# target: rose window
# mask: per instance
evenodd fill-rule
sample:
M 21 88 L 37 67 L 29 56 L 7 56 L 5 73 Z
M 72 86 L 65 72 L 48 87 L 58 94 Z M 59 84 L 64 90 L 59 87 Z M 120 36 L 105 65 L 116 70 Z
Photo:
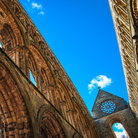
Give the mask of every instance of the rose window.
M 101 111 L 105 113 L 109 114 L 113 112 L 114 112 L 114 111 L 116 107 L 115 103 L 113 101 L 109 100 L 102 102 L 100 108 L 101 106 Z

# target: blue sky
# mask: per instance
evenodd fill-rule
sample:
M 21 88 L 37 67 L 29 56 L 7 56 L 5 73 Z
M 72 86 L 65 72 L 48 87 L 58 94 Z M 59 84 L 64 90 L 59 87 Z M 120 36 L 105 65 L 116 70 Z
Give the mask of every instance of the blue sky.
M 122 65 L 118 46 L 114 28 L 110 10 L 108 0 L 93 1 L 91 0 L 40 0 L 19 0 L 43 36 L 58 59 L 73 82 L 84 101 L 90 112 L 98 92 L 97 86 L 100 86 L 104 90 L 111 93 L 124 98 L 128 103 L 128 98 Z

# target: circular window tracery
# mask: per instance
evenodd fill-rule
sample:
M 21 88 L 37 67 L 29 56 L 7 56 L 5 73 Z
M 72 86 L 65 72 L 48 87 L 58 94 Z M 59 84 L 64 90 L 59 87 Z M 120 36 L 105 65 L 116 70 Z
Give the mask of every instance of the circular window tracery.
M 100 107 L 102 112 L 107 113 L 105 114 L 109 114 L 115 111 L 116 106 L 114 102 L 110 100 L 105 100 L 107 101 L 102 102 Z

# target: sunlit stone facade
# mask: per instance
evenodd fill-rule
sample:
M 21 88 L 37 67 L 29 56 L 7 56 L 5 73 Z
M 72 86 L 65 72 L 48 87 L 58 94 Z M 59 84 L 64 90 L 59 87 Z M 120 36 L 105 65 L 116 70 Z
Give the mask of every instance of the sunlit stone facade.
M 0 46 L 0 123 L 1 137 L 25 138 L 32 137 L 36 138 L 40 137 L 45 138 L 82 138 L 80 137 L 89 138 L 94 138 L 103 137 L 106 133 L 106 132 L 101 135 L 100 130 L 101 130 L 90 114 L 86 106 L 74 85 L 63 68 L 38 30 L 22 6 L 18 0 L 0 0 L 0 42 L 2 46 Z M 137 1 L 109 0 L 114 22 L 121 54 L 128 91 L 133 117 L 138 116 L 137 109 L 137 99 L 138 101 L 137 86 L 137 48 L 138 34 L 137 30 L 138 26 Z M 31 72 L 36 83 L 36 87 L 30 80 L 30 72 Z M 114 110 L 107 111 L 113 113 L 116 109 L 116 105 Z M 112 100 L 108 103 L 112 104 Z M 117 116 L 118 112 L 116 112 Z
M 136 116 L 138 117 L 138 74 L 138 1 L 136 0 L 109 0 L 109 3 L 113 19 L 115 29 L 119 47 L 121 57 L 123 66 L 124 72 L 127 88 L 130 104 L 131 107 Z

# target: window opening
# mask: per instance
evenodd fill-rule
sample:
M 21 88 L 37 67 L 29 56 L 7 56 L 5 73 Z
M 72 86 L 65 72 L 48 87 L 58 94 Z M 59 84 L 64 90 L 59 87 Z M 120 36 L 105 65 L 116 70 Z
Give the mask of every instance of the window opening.
M 0 48 L 2 48 L 2 45 L 0 41 Z
M 128 134 L 124 128 L 122 124 L 117 122 L 118 123 L 114 123 L 112 127 L 115 134 L 117 138 L 129 138 Z
M 37 86 L 36 83 L 36 82 L 32 73 L 30 69 L 29 71 L 30 75 L 30 79 L 32 83 L 36 86 Z

